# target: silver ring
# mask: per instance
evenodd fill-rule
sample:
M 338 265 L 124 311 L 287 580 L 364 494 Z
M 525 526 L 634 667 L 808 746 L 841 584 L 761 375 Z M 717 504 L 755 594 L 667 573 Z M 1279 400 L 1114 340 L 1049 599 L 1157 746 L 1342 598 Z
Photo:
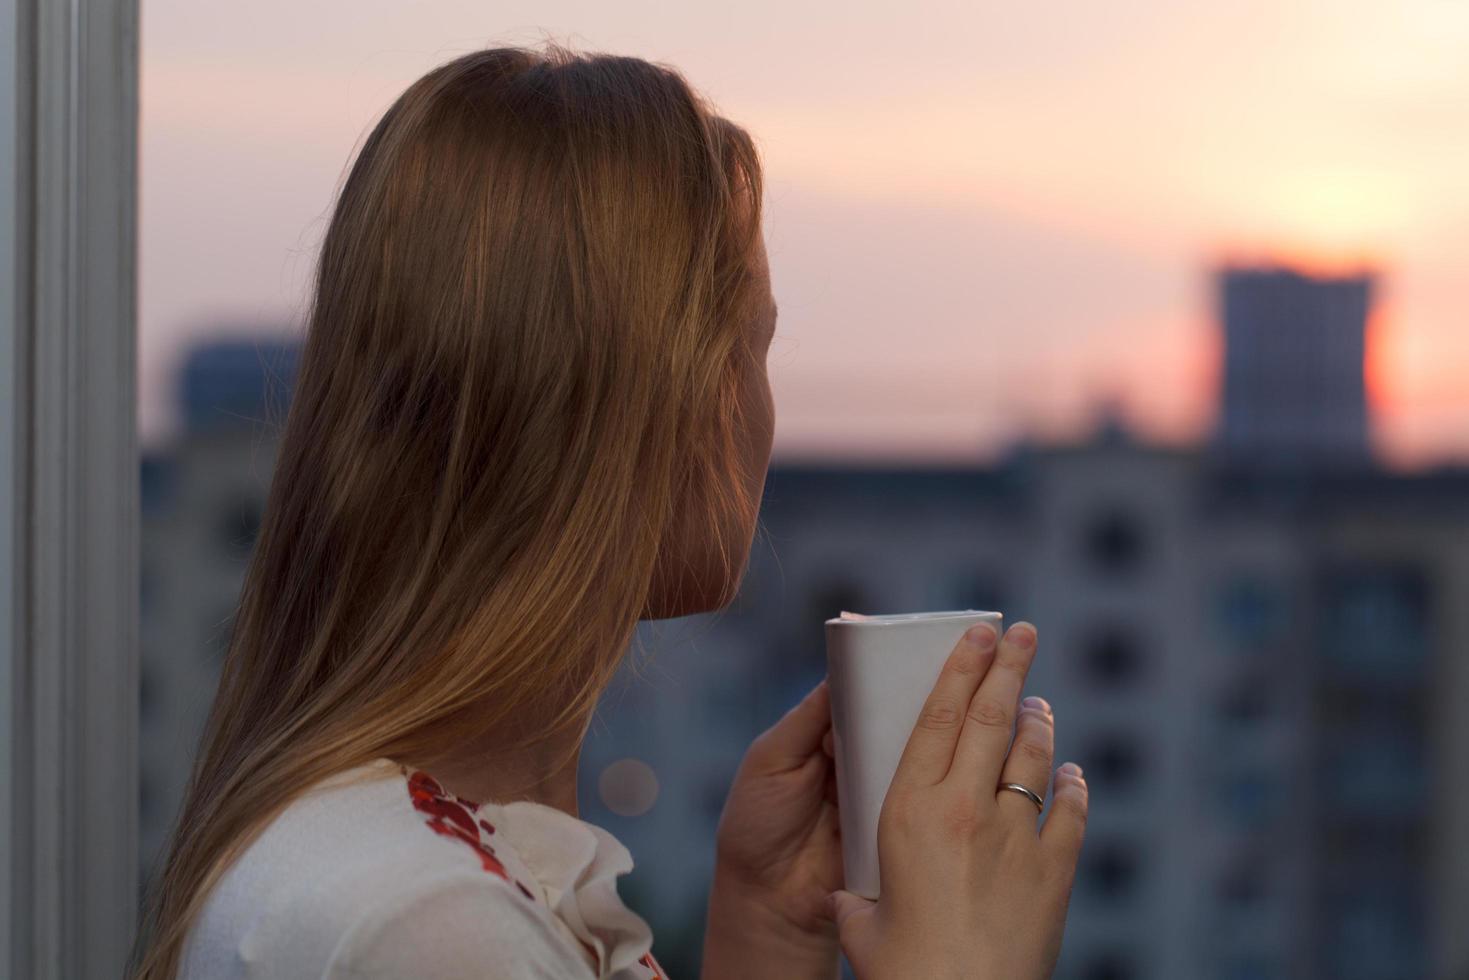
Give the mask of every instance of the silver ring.
M 1003 790 L 1009 790 L 1025 795 L 1036 807 L 1039 814 L 1043 809 L 1043 798 L 1028 788 L 1018 783 L 1003 783 L 999 788 Z

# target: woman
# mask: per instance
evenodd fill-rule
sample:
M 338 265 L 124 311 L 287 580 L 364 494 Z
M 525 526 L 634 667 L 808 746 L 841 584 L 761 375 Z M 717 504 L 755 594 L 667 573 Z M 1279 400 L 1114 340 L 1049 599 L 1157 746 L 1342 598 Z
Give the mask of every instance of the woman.
M 343 185 L 320 254 L 305 350 L 216 702 L 139 949 L 136 977 L 643 978 L 661 976 L 647 925 L 618 899 L 614 879 L 632 866 L 626 849 L 577 816 L 574 769 L 592 709 L 641 619 L 687 615 L 727 605 L 743 577 L 771 446 L 774 413 L 764 363 L 776 319 L 761 228 L 761 168 L 749 136 L 708 109 L 675 71 L 632 58 L 577 55 L 553 44 L 544 51 L 485 49 L 444 64 L 408 88 L 371 132 Z M 720 826 L 704 977 L 835 977 L 839 942 L 864 980 L 917 976 L 1047 977 L 1055 961 L 1086 808 L 1079 769 L 1056 774 L 1053 809 L 1039 833 L 1031 799 L 995 788 L 1007 781 L 1044 793 L 1051 779 L 1051 722 L 1045 702 L 1017 703 L 1036 633 L 1021 623 L 1001 639 L 982 627 L 958 645 L 911 740 L 882 817 L 882 898 L 875 905 L 842 891 L 837 826 L 829 796 L 828 701 L 823 684 L 754 744 L 741 767 Z

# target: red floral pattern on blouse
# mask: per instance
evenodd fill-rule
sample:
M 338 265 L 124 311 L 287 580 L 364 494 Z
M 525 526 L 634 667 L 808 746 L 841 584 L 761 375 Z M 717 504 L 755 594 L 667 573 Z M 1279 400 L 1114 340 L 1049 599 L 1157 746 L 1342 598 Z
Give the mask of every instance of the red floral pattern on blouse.
M 408 776 L 409 793 L 414 807 L 428 816 L 427 825 L 441 835 L 458 839 L 474 849 L 479 856 L 484 869 L 515 885 L 524 896 L 534 900 L 532 892 L 521 882 L 512 878 L 502 862 L 496 857 L 494 847 L 482 838 L 481 830 L 485 836 L 494 835 L 495 829 L 487 820 L 474 818 L 480 804 L 450 795 L 432 776 L 416 770 Z
M 484 869 L 515 885 L 526 898 L 535 901 L 535 896 L 523 883 L 513 878 L 495 854 L 494 847 L 484 839 L 495 834 L 495 828 L 488 820 L 477 816 L 481 804 L 449 794 L 432 776 L 420 771 L 409 772 L 405 769 L 410 797 L 414 808 L 427 816 L 426 825 L 441 835 L 459 840 L 474 849 L 479 856 Z M 650 980 L 667 980 L 650 951 L 637 962 L 651 972 Z

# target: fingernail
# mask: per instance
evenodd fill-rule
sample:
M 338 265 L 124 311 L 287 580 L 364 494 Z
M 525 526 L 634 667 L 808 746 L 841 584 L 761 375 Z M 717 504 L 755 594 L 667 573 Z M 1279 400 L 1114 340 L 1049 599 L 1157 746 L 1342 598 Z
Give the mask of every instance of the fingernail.
M 982 650 L 986 651 L 992 649 L 997 641 L 997 634 L 993 627 L 986 623 L 981 623 L 971 626 L 966 632 L 966 639 Z
M 1027 707 L 1040 710 L 1049 715 L 1052 711 L 1051 707 L 1045 699 L 1037 696 L 1029 696 L 1024 699 L 1022 703 Z
M 1083 771 L 1080 766 L 1071 762 L 1061 765 L 1060 770 L 1070 775 L 1079 777 L 1083 775 Z
M 1036 640 L 1036 633 L 1033 627 L 1028 624 L 1017 624 L 1009 630 L 1009 639 L 1016 645 L 1024 649 L 1028 650 L 1035 646 Z

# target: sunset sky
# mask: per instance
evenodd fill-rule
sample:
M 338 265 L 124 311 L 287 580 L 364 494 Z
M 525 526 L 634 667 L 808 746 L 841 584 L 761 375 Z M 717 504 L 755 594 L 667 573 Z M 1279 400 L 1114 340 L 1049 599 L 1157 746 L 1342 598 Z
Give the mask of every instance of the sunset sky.
M 171 374 L 187 344 L 208 335 L 295 327 L 336 184 L 374 120 L 411 81 L 436 64 L 482 45 L 555 41 L 670 63 L 760 142 L 767 169 L 767 241 L 781 320 L 770 361 L 778 408 L 777 454 L 982 459 L 1019 437 L 1066 438 L 1085 431 L 1100 402 L 1113 401 L 1143 434 L 1172 443 L 1196 438 L 1212 425 L 1218 343 L 1211 272 L 1222 262 L 1285 259 L 1323 272 L 1369 265 L 1383 270 L 1368 371 L 1377 410 L 1375 440 L 1386 460 L 1411 466 L 1469 455 L 1469 0 L 1182 3 L 1148 0 L 1038 5 L 955 2 L 739 3 L 449 2 L 147 0 L 142 6 L 141 368 L 143 437 L 154 441 L 171 431 Z

